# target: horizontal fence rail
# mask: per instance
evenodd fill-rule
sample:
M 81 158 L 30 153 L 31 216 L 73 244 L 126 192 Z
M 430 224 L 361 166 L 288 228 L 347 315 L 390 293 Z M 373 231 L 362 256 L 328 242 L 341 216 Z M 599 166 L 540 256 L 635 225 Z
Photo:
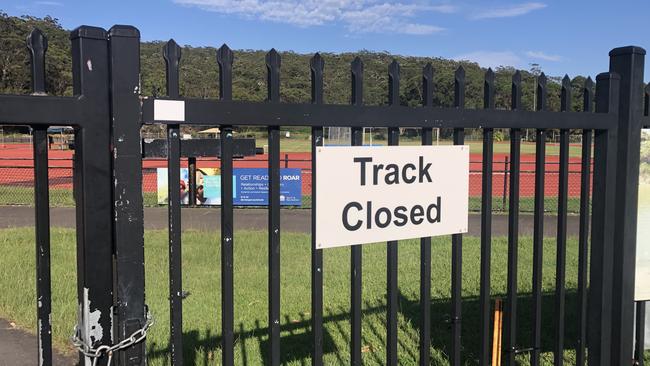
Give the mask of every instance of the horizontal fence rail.
M 462 128 L 536 128 L 542 125 L 544 129 L 606 129 L 615 124 L 616 117 L 610 114 L 588 114 L 577 112 L 566 113 L 493 110 L 488 111 L 467 109 L 461 111 L 455 108 L 433 108 L 429 109 L 400 106 L 360 106 L 353 108 L 342 105 L 320 105 L 283 103 L 279 104 L 236 101 L 220 101 L 204 99 L 184 99 L 184 117 L 170 121 L 155 119 L 154 106 L 157 99 L 150 98 L 143 100 L 143 123 L 179 123 L 189 125 L 217 125 L 224 123 L 231 125 L 266 126 L 269 120 L 282 126 L 381 127 L 388 127 L 397 125 L 407 127 Z

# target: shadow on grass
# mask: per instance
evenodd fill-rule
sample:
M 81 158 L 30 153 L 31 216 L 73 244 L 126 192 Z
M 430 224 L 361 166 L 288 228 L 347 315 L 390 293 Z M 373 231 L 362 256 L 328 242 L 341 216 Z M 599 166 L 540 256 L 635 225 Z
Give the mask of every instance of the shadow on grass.
M 478 297 L 462 299 L 461 332 L 461 348 L 462 364 L 478 364 L 480 341 L 480 305 Z M 447 355 L 451 354 L 451 317 L 450 313 L 451 303 L 450 298 L 441 300 L 432 300 L 431 317 L 431 341 L 432 347 Z M 527 353 L 526 349 L 532 348 L 532 332 L 533 298 L 531 293 L 517 295 L 517 313 L 516 320 L 517 328 L 515 348 L 525 354 Z M 580 329 L 578 310 L 578 297 L 576 291 L 567 291 L 565 296 L 564 351 L 574 351 L 577 347 L 578 337 Z M 555 328 L 555 292 L 550 292 L 542 293 L 541 352 L 552 352 L 557 332 Z M 407 318 L 416 326 L 420 324 L 419 302 L 401 298 L 400 302 L 402 315 Z M 492 347 L 494 297 L 501 297 L 504 302 L 508 299 L 506 294 L 493 296 L 490 317 L 490 338 L 487 343 Z M 504 323 L 507 316 L 504 312 Z M 412 342 L 419 342 L 417 338 Z
M 286 314 L 281 329 L 281 364 L 296 362 L 301 365 L 310 365 L 312 348 L 311 319 L 302 314 L 299 319 L 290 319 Z M 349 328 L 344 327 L 349 318 L 349 309 L 340 307 L 323 315 L 323 352 L 334 356 L 340 364 L 346 364 L 350 350 Z M 480 322 L 479 301 L 478 297 L 469 297 L 462 300 L 462 364 L 477 364 L 480 340 L 478 335 Z M 221 336 L 208 329 L 201 335 L 197 329 L 184 332 L 184 360 L 186 365 L 208 365 L 213 363 L 213 355 L 221 346 Z M 410 359 L 416 362 L 420 356 L 417 350 L 419 340 L 417 334 L 420 320 L 419 301 L 407 298 L 400 294 L 399 299 L 399 309 L 404 321 L 399 321 L 402 329 L 409 326 L 416 327 L 415 331 L 401 332 L 401 337 L 406 333 L 415 336 L 398 338 L 401 350 L 400 359 Z M 451 354 L 450 299 L 433 299 L 431 303 L 431 346 L 442 354 L 447 355 Z M 234 334 L 236 341 L 235 345 L 241 353 L 241 365 L 247 366 L 250 359 L 256 359 L 247 346 L 251 341 L 259 343 L 261 364 L 269 364 L 269 342 L 266 321 L 257 319 L 253 329 L 246 330 L 241 322 Z M 517 349 L 526 349 L 532 347 L 532 313 L 533 303 L 531 294 L 519 294 L 517 305 Z M 567 291 L 566 296 L 565 337 L 564 351 L 576 350 L 579 331 L 577 293 L 573 291 Z M 556 337 L 554 314 L 555 297 L 553 292 L 542 294 L 542 352 L 552 352 L 553 342 Z M 385 305 L 373 306 L 366 301 L 363 312 L 364 320 L 362 324 L 364 332 L 368 332 L 385 344 L 385 314 L 387 309 Z M 151 343 L 148 348 L 148 356 L 152 359 L 169 357 L 169 348 Z M 379 357 L 376 352 L 368 352 L 363 357 L 379 364 L 383 363 L 383 357 Z M 331 331 L 335 331 L 344 344 L 335 344 Z M 379 321 L 368 321 L 368 315 L 380 315 Z M 364 336 L 363 344 L 370 343 Z M 491 313 L 490 326 L 493 324 Z

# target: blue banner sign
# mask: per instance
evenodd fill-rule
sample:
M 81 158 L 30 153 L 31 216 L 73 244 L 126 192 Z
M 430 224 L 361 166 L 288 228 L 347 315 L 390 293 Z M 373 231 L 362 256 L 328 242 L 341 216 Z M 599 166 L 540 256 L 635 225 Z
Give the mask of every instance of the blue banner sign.
M 264 168 L 240 168 L 234 170 L 235 183 L 234 200 L 234 205 L 252 205 L 259 206 L 268 205 L 268 169 Z M 281 205 L 294 205 L 299 206 L 302 202 L 302 192 L 301 169 L 297 168 L 283 168 L 280 172 L 281 177 L 280 182 L 280 201 Z
M 233 170 L 233 204 L 241 206 L 261 206 L 268 205 L 268 176 L 266 168 L 238 168 Z M 221 176 L 216 174 L 216 169 L 199 169 L 197 173 L 196 205 L 221 205 Z M 280 188 L 281 194 L 280 199 L 281 205 L 290 206 L 300 206 L 302 202 L 302 190 L 301 168 L 282 168 L 281 173 Z M 157 177 L 158 204 L 167 204 L 167 193 L 168 189 L 167 182 L 167 168 L 158 168 Z M 181 181 L 179 187 L 181 194 L 181 202 L 185 204 L 189 203 L 189 181 L 187 168 L 181 168 Z

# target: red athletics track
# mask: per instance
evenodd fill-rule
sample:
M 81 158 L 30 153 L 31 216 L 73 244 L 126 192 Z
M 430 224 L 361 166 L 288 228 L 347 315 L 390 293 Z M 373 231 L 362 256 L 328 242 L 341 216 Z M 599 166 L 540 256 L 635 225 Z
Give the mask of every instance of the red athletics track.
M 0 184 L 5 185 L 31 186 L 33 182 L 33 175 L 31 169 L 16 168 L 15 167 L 32 167 L 32 150 L 30 144 L 6 144 L 0 147 Z M 50 150 L 50 188 L 72 188 L 72 150 Z M 303 168 L 303 194 L 311 193 L 311 153 L 303 153 L 281 153 L 282 160 L 281 166 L 285 167 L 284 158 L 288 157 L 287 168 Z M 534 197 L 534 186 L 535 156 L 531 154 L 522 154 L 521 161 L 520 191 L 522 197 Z M 558 156 L 546 156 L 545 196 L 558 196 L 558 173 L 559 169 Z M 143 160 L 143 189 L 148 192 L 156 191 L 156 175 L 155 168 L 166 167 L 166 160 L 161 159 L 155 160 Z M 470 175 L 470 196 L 476 197 L 481 195 L 481 184 L 482 154 L 471 154 Z M 493 159 L 493 195 L 502 195 L 504 188 L 504 175 L 505 161 L 508 154 L 496 153 Z M 569 163 L 569 197 L 579 197 L 580 191 L 580 157 L 572 157 Z M 267 155 L 258 155 L 253 157 L 235 160 L 234 168 L 267 168 Z M 206 158 L 199 158 L 197 162 L 197 168 L 218 168 L 220 165 L 218 160 Z M 182 166 L 186 166 L 186 161 L 182 161 Z

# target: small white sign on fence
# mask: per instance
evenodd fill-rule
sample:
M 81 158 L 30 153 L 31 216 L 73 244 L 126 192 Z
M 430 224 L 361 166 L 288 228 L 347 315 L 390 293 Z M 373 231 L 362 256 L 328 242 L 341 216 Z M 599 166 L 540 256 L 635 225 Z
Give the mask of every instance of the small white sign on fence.
M 336 147 L 318 147 L 316 155 L 316 244 L 319 249 L 377 242 L 464 233 L 468 228 L 469 146 L 399 146 L 377 147 Z
M 185 122 L 185 102 L 176 100 L 165 100 L 155 99 L 154 102 L 154 120 L 159 121 L 168 121 Z

